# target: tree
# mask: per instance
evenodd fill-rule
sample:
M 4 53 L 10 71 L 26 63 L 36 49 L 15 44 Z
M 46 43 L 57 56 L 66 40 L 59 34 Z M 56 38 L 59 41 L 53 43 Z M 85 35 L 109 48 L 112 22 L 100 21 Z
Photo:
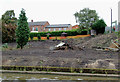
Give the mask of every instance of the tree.
M 78 11 L 80 12 L 76 12 L 74 15 L 76 20 L 76 23 L 79 23 L 80 28 L 85 29 L 86 28 L 87 29 L 91 27 L 91 25 L 95 23 L 99 18 L 95 10 L 91 10 L 88 8 L 83 8 L 85 9 Z
M 7 42 L 5 43 L 10 42 L 16 41 L 15 40 L 15 30 L 17 26 L 17 18 L 15 16 L 14 10 L 10 10 L 8 11 L 7 11 L 3 14 L 1 19 L 2 21 L 2 42 L 4 43 Z
M 102 35 L 105 31 L 106 24 L 103 19 L 98 20 L 95 24 L 92 25 L 92 29 L 96 30 L 96 34 L 102 33 Z
M 16 30 L 16 37 L 17 47 L 20 47 L 21 49 L 27 44 L 29 37 L 30 31 L 28 25 L 26 14 L 24 8 L 23 10 L 22 8 L 21 13 L 19 16 L 18 22 L 18 26 Z

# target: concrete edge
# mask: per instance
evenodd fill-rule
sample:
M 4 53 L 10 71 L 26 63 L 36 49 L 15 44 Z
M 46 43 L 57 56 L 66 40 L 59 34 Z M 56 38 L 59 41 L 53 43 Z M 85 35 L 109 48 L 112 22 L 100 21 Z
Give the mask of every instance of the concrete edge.
M 5 70 L 0 70 L 1 73 L 20 73 L 33 74 L 49 74 L 62 75 L 76 76 L 92 76 L 105 77 L 120 77 L 120 75 L 114 74 L 98 74 L 84 73 L 73 73 L 59 72 L 48 72 L 40 71 L 42 72 L 38 71 L 19 71 Z

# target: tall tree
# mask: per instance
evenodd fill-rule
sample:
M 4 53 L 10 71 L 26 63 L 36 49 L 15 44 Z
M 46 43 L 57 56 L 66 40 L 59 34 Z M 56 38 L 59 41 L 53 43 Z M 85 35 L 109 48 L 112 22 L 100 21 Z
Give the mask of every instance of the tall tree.
M 1 19 L 2 21 L 2 41 L 3 43 L 7 42 L 11 42 L 15 41 L 15 30 L 17 26 L 17 18 L 15 16 L 14 10 L 9 10 L 7 11 L 3 14 Z
M 99 21 L 99 18 L 96 12 L 96 10 L 91 10 L 88 8 L 83 8 L 85 9 L 78 11 L 80 12 L 76 12 L 74 15 L 76 20 L 76 23 L 79 23 L 80 28 L 84 29 L 85 27 L 87 29 L 92 26 L 92 24 L 96 22 L 98 19 Z
M 16 41 L 18 45 L 16 46 L 19 47 L 22 49 L 27 43 L 29 38 L 30 31 L 28 25 L 26 14 L 24 9 L 22 9 L 20 14 L 19 17 L 18 22 L 18 26 L 16 30 Z

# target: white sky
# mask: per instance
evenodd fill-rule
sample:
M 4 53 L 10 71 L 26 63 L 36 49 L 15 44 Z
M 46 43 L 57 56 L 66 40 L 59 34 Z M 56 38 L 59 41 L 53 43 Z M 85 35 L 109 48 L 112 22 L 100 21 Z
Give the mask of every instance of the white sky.
M 17 18 L 18 18 L 21 10 L 23 7 L 26 11 L 26 15 L 28 19 L 28 23 L 29 22 L 33 19 L 33 21 L 47 21 L 51 24 L 70 24 L 74 25 L 77 24 L 75 20 L 75 18 L 73 14 L 78 11 L 79 11 L 84 8 L 88 8 L 96 10 L 96 11 L 100 17 L 101 18 L 103 18 L 108 26 L 110 26 L 111 20 L 111 12 L 110 8 L 112 8 L 113 12 L 113 21 L 118 20 L 118 3 L 120 0 L 0 0 L 0 16 L 6 12 L 4 11 L 10 10 L 14 10 Z

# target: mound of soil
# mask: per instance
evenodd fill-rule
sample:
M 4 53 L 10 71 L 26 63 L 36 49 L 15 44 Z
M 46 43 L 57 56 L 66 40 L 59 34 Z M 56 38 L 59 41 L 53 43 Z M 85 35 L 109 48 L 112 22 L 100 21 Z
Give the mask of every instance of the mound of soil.
M 87 37 L 76 39 L 69 39 L 65 41 L 70 45 L 73 45 L 77 47 L 81 47 L 82 49 L 82 47 L 86 48 L 91 49 L 95 47 L 109 47 L 111 43 L 111 40 L 113 40 L 117 39 L 117 37 L 115 33 L 110 33 L 112 34 L 100 35 L 93 37 L 89 36 L 91 37 Z
M 67 43 L 73 47 L 75 48 L 72 51 L 71 49 L 65 50 L 50 50 L 50 47 L 58 44 L 62 41 L 55 41 L 51 40 L 43 41 L 32 41 L 28 42 L 28 44 L 22 50 L 20 49 L 16 49 L 16 43 L 9 43 L 8 46 L 12 49 L 7 49 L 2 51 L 2 64 L 4 65 L 8 65 L 25 66 L 44 66 L 61 67 L 66 67 L 83 68 L 97 68 L 114 69 L 118 69 L 120 68 L 118 60 L 119 56 L 119 52 L 105 51 L 97 51 L 91 48 L 99 44 L 101 46 L 109 46 L 111 39 L 116 39 L 117 37 L 113 34 L 109 34 L 107 35 L 99 35 L 95 37 L 89 37 L 76 39 L 72 39 L 62 40 Z M 82 47 L 84 46 L 83 50 L 76 49 L 79 47 Z

